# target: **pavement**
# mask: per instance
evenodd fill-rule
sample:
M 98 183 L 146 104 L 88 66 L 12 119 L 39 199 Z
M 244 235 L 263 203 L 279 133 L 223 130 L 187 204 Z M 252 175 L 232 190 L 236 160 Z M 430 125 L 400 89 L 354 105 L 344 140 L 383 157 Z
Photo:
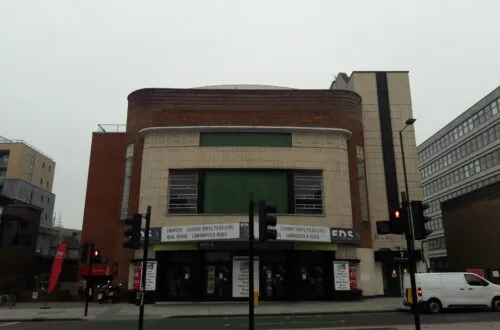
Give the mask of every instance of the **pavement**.
M 255 316 L 255 330 L 330 330 L 334 329 L 355 330 L 367 329 L 392 330 L 407 330 L 414 329 L 412 314 L 407 312 L 389 312 L 385 313 L 376 313 L 313 315 L 284 316 L 280 315 L 268 316 Z M 437 315 L 422 315 L 422 329 L 444 330 L 461 329 L 500 329 L 500 313 L 488 312 L 473 312 L 469 313 L 445 313 Z M 171 318 L 151 320 L 145 320 L 144 330 L 183 330 L 190 329 L 217 330 L 221 329 L 238 330 L 248 329 L 248 318 L 235 316 L 237 317 L 213 317 Z M 90 322 L 83 321 L 5 322 L 0 322 L 0 330 L 88 330 L 89 326 L 94 330 L 107 330 L 111 329 L 134 330 L 138 328 L 138 320 L 95 320 Z
M 84 307 L 83 302 L 71 303 L 48 303 L 48 309 L 41 308 L 45 304 L 41 303 L 20 303 L 15 307 L 0 307 L 0 321 L 9 322 L 35 320 L 118 320 L 137 319 L 139 312 L 138 306 L 130 304 L 90 304 L 87 317 L 83 317 Z M 264 302 L 255 308 L 255 315 L 309 315 L 363 313 L 376 313 L 397 311 L 403 308 L 400 298 L 370 298 L 361 301 L 331 302 Z M 212 303 L 208 302 L 198 303 L 175 303 L 171 302 L 145 306 L 145 319 L 183 318 L 190 317 L 228 317 L 248 315 L 248 304 L 244 302 L 230 302 Z

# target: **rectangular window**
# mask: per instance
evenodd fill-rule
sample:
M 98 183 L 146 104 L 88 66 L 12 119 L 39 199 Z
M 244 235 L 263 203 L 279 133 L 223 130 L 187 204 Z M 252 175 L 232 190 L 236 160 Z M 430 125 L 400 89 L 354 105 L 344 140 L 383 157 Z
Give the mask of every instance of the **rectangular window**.
M 273 203 L 277 205 L 277 213 L 284 214 L 289 214 L 288 197 L 288 172 L 277 170 L 208 170 L 204 172 L 204 185 L 203 194 L 204 198 L 203 209 L 204 213 L 213 214 L 248 214 L 248 208 L 249 194 L 252 193 L 254 201 L 264 200 L 269 203 Z
M 358 182 L 360 194 L 361 214 L 362 221 L 369 222 L 368 201 L 368 197 L 366 181 L 366 170 L 364 158 L 364 152 L 362 146 L 357 146 L 357 150 L 358 160 L 357 158 L 358 166 Z M 426 170 L 430 169 L 427 166 Z
M 196 214 L 198 207 L 198 174 L 196 170 L 171 170 L 169 174 L 168 192 L 168 214 Z
M 321 171 L 298 171 L 294 173 L 294 191 L 295 213 L 298 214 L 323 214 L 323 176 Z
M 128 212 L 130 189 L 132 172 L 132 168 L 133 158 L 131 157 L 127 157 L 125 163 L 124 178 L 124 182 L 122 194 L 121 211 L 121 219 L 127 218 Z
M 203 147 L 292 147 L 292 134 L 290 133 L 255 132 L 200 132 L 200 146 Z

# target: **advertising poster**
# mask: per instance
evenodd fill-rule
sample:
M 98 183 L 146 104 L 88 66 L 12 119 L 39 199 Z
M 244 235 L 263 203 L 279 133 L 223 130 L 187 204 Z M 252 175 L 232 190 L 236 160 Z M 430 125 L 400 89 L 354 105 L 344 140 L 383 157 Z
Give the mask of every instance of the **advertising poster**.
M 146 278 L 146 291 L 155 291 L 156 289 L 157 265 L 157 261 L 147 261 Z M 136 262 L 134 266 L 133 272 L 132 277 L 133 275 L 133 283 L 132 288 L 139 291 L 141 287 L 142 275 L 142 262 Z
M 349 274 L 350 288 L 351 290 L 355 290 L 358 288 L 357 285 L 357 265 L 355 264 L 350 264 L 349 267 Z
M 333 262 L 334 278 L 334 287 L 336 291 L 350 291 L 350 287 L 349 266 L 349 262 L 347 261 L 335 261 Z
M 233 259 L 233 270 L 232 293 L 233 297 L 249 297 L 249 268 L 248 257 L 242 256 L 234 256 Z M 259 293 L 259 264 L 258 257 L 255 257 L 253 265 L 254 269 L 254 290 Z

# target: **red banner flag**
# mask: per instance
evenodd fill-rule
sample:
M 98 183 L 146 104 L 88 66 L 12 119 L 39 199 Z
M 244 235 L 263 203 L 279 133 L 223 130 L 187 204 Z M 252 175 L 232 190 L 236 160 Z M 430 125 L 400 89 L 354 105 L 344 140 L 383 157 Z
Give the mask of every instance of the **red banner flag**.
M 59 276 L 61 272 L 65 254 L 66 252 L 67 247 L 67 243 L 65 242 L 61 242 L 63 243 L 60 243 L 57 249 L 54 259 L 52 267 L 51 274 L 48 286 L 48 294 L 50 294 L 54 289 L 57 283 Z

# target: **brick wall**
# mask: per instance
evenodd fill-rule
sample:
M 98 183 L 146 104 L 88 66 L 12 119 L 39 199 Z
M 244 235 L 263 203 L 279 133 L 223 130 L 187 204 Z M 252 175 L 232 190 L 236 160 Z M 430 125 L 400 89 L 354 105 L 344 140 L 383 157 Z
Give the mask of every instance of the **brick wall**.
M 122 228 L 120 224 L 120 213 L 122 194 L 126 145 L 125 141 L 126 133 L 93 133 L 92 139 L 85 205 L 81 243 L 95 240 L 96 248 L 101 250 L 103 255 L 108 257 L 108 263 L 111 264 L 115 262 L 119 262 L 119 274 L 118 281 L 126 283 L 128 276 L 128 260 L 132 254 L 122 248 Z

